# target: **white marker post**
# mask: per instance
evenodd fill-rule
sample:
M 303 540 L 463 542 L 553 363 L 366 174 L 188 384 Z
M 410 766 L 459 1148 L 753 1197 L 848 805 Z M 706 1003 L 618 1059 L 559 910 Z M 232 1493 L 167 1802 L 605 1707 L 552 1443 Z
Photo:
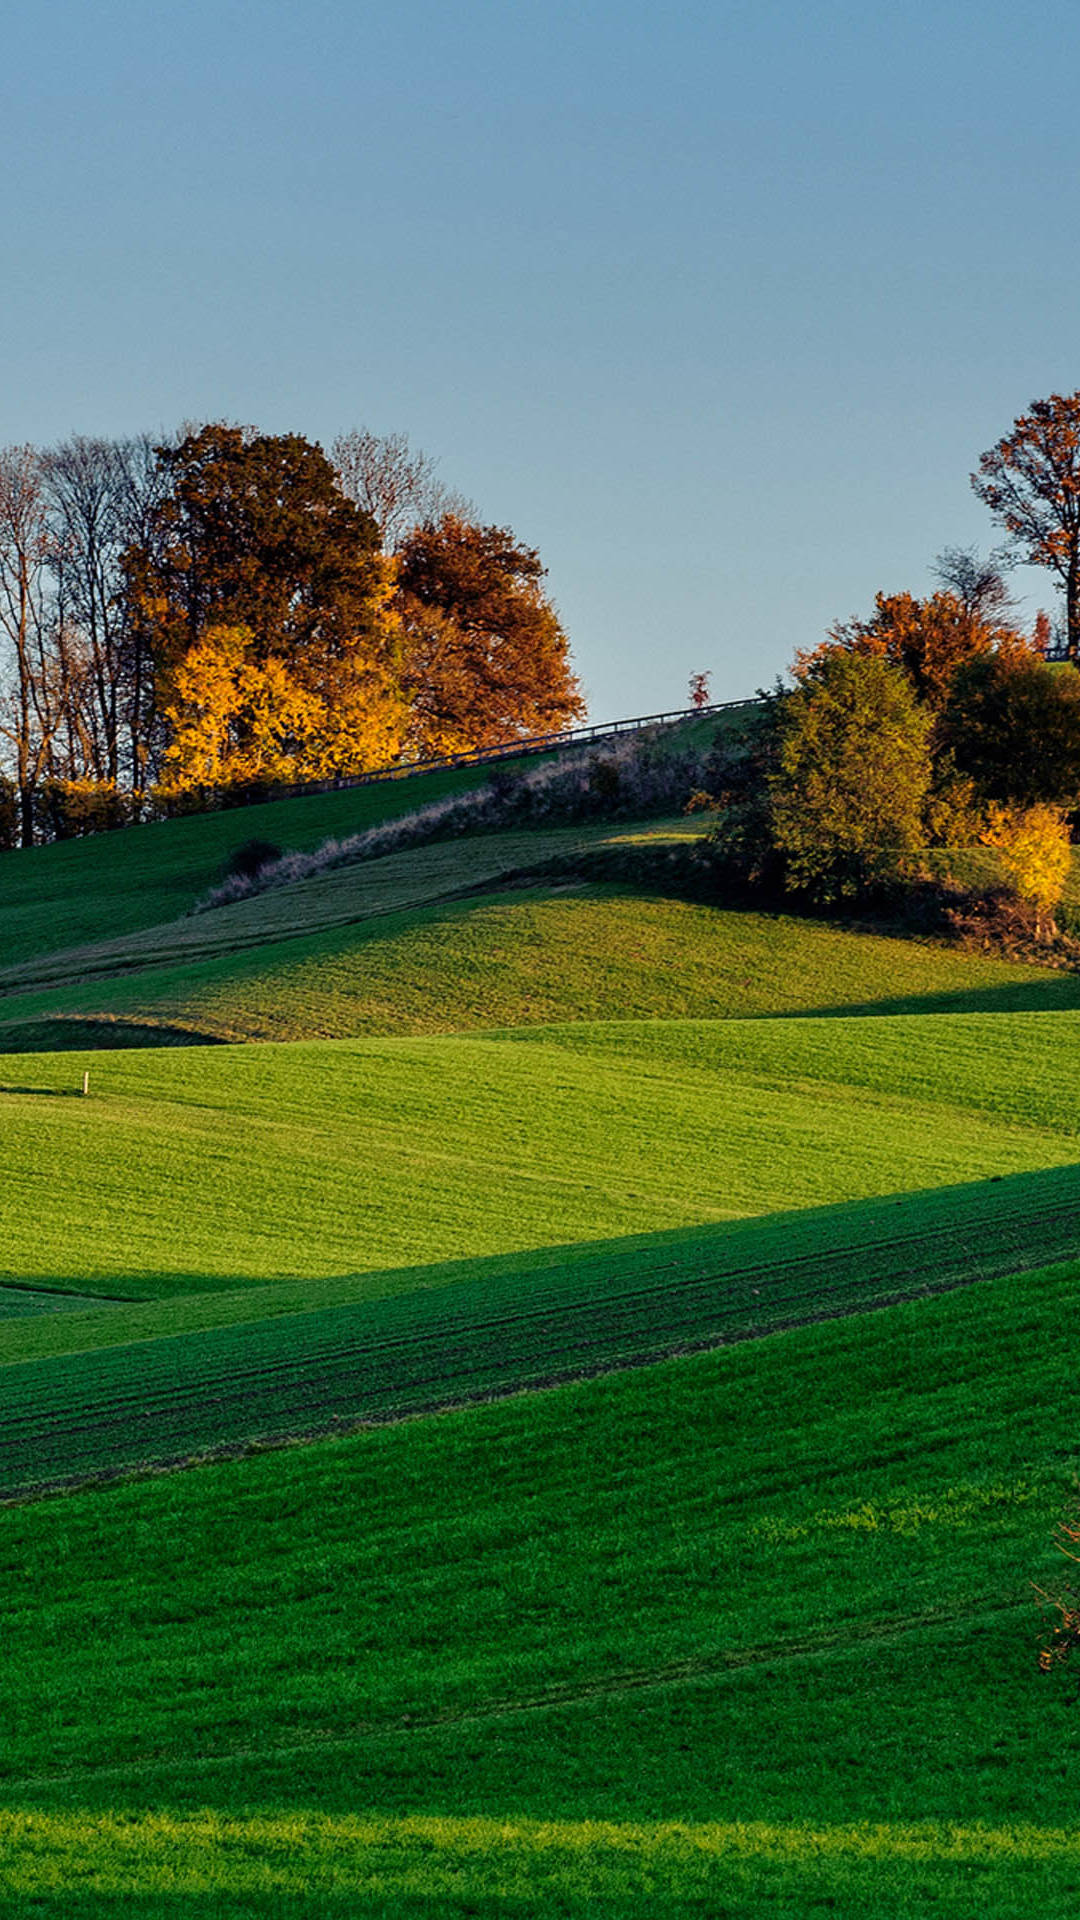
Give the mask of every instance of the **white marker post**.
M 89 1095 L 89 1083 L 90 1079 L 89 1070 L 83 1072 L 82 1092 L 83 1098 Z

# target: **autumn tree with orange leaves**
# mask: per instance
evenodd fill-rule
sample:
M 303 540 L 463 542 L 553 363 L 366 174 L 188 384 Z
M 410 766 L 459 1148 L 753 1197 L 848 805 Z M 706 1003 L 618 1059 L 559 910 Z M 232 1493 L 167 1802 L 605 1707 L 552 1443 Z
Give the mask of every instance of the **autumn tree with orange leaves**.
M 164 487 L 145 540 L 125 555 L 128 597 L 151 637 L 159 722 L 165 734 L 161 775 L 166 790 L 248 781 L 291 781 L 362 772 L 391 764 L 400 752 L 407 722 L 398 669 L 398 628 L 389 608 L 395 567 L 381 552 L 375 521 L 341 493 L 333 467 L 321 450 L 298 435 L 271 436 L 214 423 L 159 451 Z
M 966 603 L 958 593 L 943 589 L 922 600 L 907 592 L 877 595 L 872 616 L 838 623 L 830 630 L 829 639 L 813 651 L 797 656 L 796 671 L 801 674 L 832 647 L 880 658 L 903 671 L 920 701 L 935 711 L 944 705 L 957 671 L 976 658 L 999 653 L 1011 658 L 1032 653 L 1031 644 L 1007 622 Z
M 563 729 L 584 715 L 585 704 L 579 682 L 571 669 L 567 637 L 543 586 L 545 570 L 536 551 L 520 544 L 508 528 L 478 525 L 452 510 L 415 528 L 399 548 L 399 584 L 396 608 L 401 623 L 403 684 L 410 711 L 409 749 L 417 757 L 455 753 Z

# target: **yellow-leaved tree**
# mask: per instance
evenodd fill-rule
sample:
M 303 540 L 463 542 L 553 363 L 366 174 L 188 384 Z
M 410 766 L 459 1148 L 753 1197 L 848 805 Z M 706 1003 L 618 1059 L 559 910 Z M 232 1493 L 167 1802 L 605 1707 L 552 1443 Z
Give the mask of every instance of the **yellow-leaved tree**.
M 399 757 L 409 721 L 402 681 L 400 623 L 389 605 L 396 586 L 397 561 L 380 552 L 376 522 L 340 492 L 333 469 L 320 449 L 296 435 L 274 436 L 215 423 L 189 435 L 178 445 L 157 450 L 163 491 L 144 540 L 124 555 L 132 618 L 145 626 L 154 663 L 156 713 L 163 738 L 162 786 L 171 792 L 249 781 L 310 781 L 384 768 Z
M 162 715 L 170 738 L 163 758 L 163 789 L 172 792 L 258 781 L 286 783 L 360 773 L 391 761 L 399 750 L 404 718 L 402 701 L 381 675 L 367 675 L 349 660 L 324 663 L 313 673 L 311 660 L 288 660 L 276 655 L 262 656 L 252 632 L 245 627 L 212 627 L 177 661 L 163 683 Z
M 982 835 L 983 843 L 996 849 L 1004 876 L 1015 894 L 1034 910 L 1037 939 L 1046 939 L 1056 931 L 1053 912 L 1063 895 L 1070 869 L 1071 853 L 1068 824 L 1063 809 L 1046 804 L 1021 807 L 993 804 L 987 809 L 986 824 Z

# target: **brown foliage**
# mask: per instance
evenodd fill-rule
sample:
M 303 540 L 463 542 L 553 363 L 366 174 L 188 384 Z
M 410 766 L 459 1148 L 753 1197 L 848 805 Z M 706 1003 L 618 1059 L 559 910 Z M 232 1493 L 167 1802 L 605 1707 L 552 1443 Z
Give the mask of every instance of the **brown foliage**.
M 154 620 L 157 664 L 170 667 L 212 628 L 243 627 L 252 635 L 257 660 L 287 654 L 295 663 L 312 654 L 341 653 L 375 625 L 387 573 L 374 520 L 341 494 L 333 467 L 320 449 L 298 435 L 270 436 L 216 422 L 188 435 L 177 445 L 157 449 L 166 488 L 155 508 L 147 540 L 131 547 L 126 558 L 130 587 Z
M 1063 1593 L 1051 1595 L 1041 1588 L 1035 1587 L 1036 1595 L 1044 1605 L 1052 1608 L 1057 1617 L 1048 1637 L 1038 1652 L 1038 1668 L 1045 1674 L 1052 1672 L 1055 1667 L 1067 1663 L 1080 1647 L 1080 1596 L 1073 1588 L 1066 1588 Z M 1063 1521 L 1057 1528 L 1055 1544 L 1064 1557 L 1073 1562 L 1080 1562 L 1080 1555 L 1075 1550 L 1080 1544 L 1080 1526 Z
M 413 530 L 401 547 L 397 608 L 402 623 L 404 688 L 412 711 L 411 751 L 417 756 L 465 751 L 511 739 L 561 730 L 585 713 L 580 684 L 571 670 L 567 638 L 542 585 L 545 570 L 537 552 L 518 543 L 509 528 L 476 525 L 452 511 Z
M 875 610 L 869 620 L 852 619 L 832 627 L 828 641 L 796 658 L 797 677 L 804 678 L 814 662 L 825 656 L 831 646 L 881 658 L 904 672 L 920 700 L 935 709 L 943 705 L 956 672 L 974 658 L 999 653 L 1010 658 L 1030 654 L 1030 643 L 1014 629 L 969 607 L 954 591 L 940 591 L 921 601 L 909 593 L 876 595 Z

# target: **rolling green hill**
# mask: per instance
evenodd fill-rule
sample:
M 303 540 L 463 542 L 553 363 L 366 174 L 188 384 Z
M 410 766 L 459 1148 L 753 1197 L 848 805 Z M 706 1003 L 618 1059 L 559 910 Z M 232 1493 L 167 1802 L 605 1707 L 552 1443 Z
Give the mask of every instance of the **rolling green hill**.
M 254 838 L 297 852 L 313 851 L 328 839 L 346 837 L 487 784 L 487 764 L 425 773 L 354 788 L 193 815 L 0 854 L 0 964 L 4 969 L 41 956 L 134 934 L 183 916 L 219 879 L 232 853 Z M 719 730 L 737 723 L 741 708 L 728 713 L 672 725 L 655 735 L 659 752 L 705 749 Z M 549 753 L 515 755 L 509 765 L 521 774 L 553 756 Z
M 1072 974 L 786 916 L 696 906 L 656 891 L 584 880 L 575 873 L 576 855 L 628 841 L 663 843 L 702 831 L 694 819 L 470 834 L 337 868 L 209 912 L 191 913 L 240 844 L 254 835 L 300 852 L 484 782 L 488 770 L 473 768 L 163 823 L 4 856 L 0 862 L 0 1049 L 19 1050 L 252 1039 L 348 1038 L 374 1034 L 436 1033 L 609 1017 L 722 1017 L 799 1012 L 1053 1008 L 1080 1005 L 1080 983 Z M 670 731 L 676 742 L 696 732 L 692 726 Z M 703 739 L 717 723 L 696 726 Z
M 319 1283 L 295 1282 L 126 1307 L 60 1313 L 41 1311 L 0 1321 L 0 1500 L 334 1431 L 529 1390 L 888 1305 L 902 1298 L 923 1298 L 1051 1261 L 1080 1261 L 1080 1167 L 1068 1168 L 741 1223 L 560 1247 L 547 1254 L 498 1256 Z
M 625 1023 L 489 1036 L 0 1057 L 5 1179 L 0 1196 L 0 1277 L 49 1288 L 143 1298 L 295 1276 L 314 1278 L 596 1239 L 1037 1170 L 1076 1161 L 1080 1084 L 1079 1015 L 1067 1013 L 696 1023 Z M 88 1065 L 92 1097 L 75 1095 Z
M 253 1039 L 349 1038 L 369 1034 L 436 1033 L 609 1017 L 723 1017 L 798 1013 L 1064 1009 L 1080 1007 L 1080 977 L 1070 973 L 784 915 L 707 906 L 534 872 L 590 841 L 579 832 L 481 836 L 393 855 L 208 913 L 0 969 L 0 1048 L 19 1049 Z M 660 843 L 675 830 L 664 824 L 650 833 Z M 620 836 L 593 829 L 591 844 Z
M 1080 980 L 1076 975 L 822 922 L 698 904 L 575 876 L 579 847 L 697 830 L 683 821 L 468 836 L 326 873 L 191 916 L 236 844 L 256 834 L 306 850 L 430 794 L 415 781 L 149 827 L 0 859 L 0 1311 L 1 1909 L 85 1920 L 279 1920 L 710 1916 L 1073 1917 L 1080 1897 L 1067 1687 L 1036 1672 L 1037 1584 L 1055 1589 L 1054 1525 L 1067 1513 L 1078 1460 L 1074 1316 L 1080 1273 Z M 436 792 L 478 775 L 424 776 Z
M 474 768 L 425 775 L 394 782 L 158 822 L 1 855 L 0 953 L 5 965 L 59 949 L 139 930 L 184 914 L 217 879 L 231 852 L 255 837 L 296 850 L 311 850 L 330 836 L 350 834 L 475 785 L 485 772 Z

